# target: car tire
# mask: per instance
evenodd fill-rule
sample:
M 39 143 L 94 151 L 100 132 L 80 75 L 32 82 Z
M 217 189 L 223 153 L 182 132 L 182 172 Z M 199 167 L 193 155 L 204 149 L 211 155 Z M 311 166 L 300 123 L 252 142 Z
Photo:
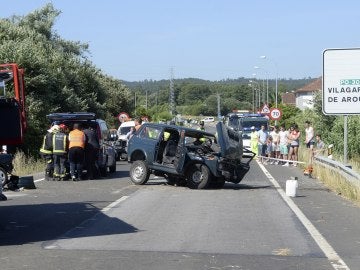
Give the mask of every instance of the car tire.
M 187 183 L 189 188 L 194 189 L 203 189 L 207 188 L 209 184 L 211 179 L 211 175 L 210 171 L 206 165 L 200 164 L 195 164 L 191 166 L 190 167 L 186 175 L 187 175 Z
M 140 160 L 138 160 L 133 163 L 132 164 L 130 170 L 130 178 L 132 182 L 136 185 L 141 185 L 145 184 L 148 180 L 150 176 L 150 171 L 148 167 L 145 162 L 146 161 Z
M 1 167 L 0 168 L 0 185 L 1 183 L 0 189 L 1 189 L 4 183 L 7 182 L 8 176 L 6 171 Z

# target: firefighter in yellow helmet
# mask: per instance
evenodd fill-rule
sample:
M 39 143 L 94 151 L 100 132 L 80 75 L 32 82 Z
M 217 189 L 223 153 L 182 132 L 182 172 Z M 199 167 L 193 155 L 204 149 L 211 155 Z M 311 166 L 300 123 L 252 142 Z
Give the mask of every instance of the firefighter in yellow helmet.
M 49 129 L 48 129 L 46 134 L 44 136 L 42 145 L 40 149 L 40 155 L 44 158 L 46 162 L 45 175 L 45 180 L 49 181 L 50 180 L 52 179 L 53 175 L 54 168 L 53 157 L 53 150 L 52 141 L 54 133 L 59 130 L 59 126 L 58 125 L 54 125 Z
M 67 159 L 68 145 L 68 136 L 65 132 L 67 127 L 63 124 L 59 124 L 59 130 L 54 133 L 52 140 L 53 149 L 54 169 L 54 180 L 65 180 L 66 178 L 66 168 L 65 164 Z

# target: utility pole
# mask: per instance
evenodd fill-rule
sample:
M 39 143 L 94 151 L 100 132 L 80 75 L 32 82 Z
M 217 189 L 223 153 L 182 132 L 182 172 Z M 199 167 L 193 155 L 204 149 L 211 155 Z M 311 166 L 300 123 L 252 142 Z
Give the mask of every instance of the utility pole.
M 170 111 L 170 113 L 173 117 L 175 113 L 175 102 L 174 89 L 173 76 L 174 78 L 173 73 L 173 68 L 171 68 L 170 86 L 169 102 L 170 108 L 169 107 Z
M 148 92 L 146 89 L 146 104 L 145 105 L 147 111 L 148 108 Z
M 219 122 L 221 119 L 221 115 L 220 100 L 220 95 L 221 94 L 217 93 L 217 106 L 218 118 Z

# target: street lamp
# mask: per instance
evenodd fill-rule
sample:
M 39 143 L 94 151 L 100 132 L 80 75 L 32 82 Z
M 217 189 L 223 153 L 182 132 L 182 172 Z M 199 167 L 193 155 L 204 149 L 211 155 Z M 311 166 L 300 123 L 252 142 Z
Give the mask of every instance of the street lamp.
M 251 86 L 252 84 L 253 88 L 253 112 L 255 112 L 256 102 L 257 104 L 256 90 L 258 90 L 258 108 L 260 108 L 261 104 L 261 102 L 260 97 L 261 99 L 260 90 L 260 86 L 258 82 L 254 80 L 249 80 Z M 254 78 L 256 75 L 256 74 L 252 74 Z
M 275 106 L 277 109 L 278 105 L 278 75 L 277 66 L 275 62 L 273 60 L 273 63 L 275 67 L 276 76 L 275 79 Z M 269 59 L 264 55 L 259 57 L 262 59 Z
M 268 78 L 269 78 L 267 70 L 264 69 L 258 66 L 254 66 L 254 69 L 263 69 L 261 70 L 265 71 L 266 79 L 266 104 L 269 104 L 269 100 L 268 89 Z
M 253 91 L 252 96 L 252 110 L 254 114 L 255 111 L 255 90 L 253 84 L 252 86 L 253 81 L 251 80 L 250 80 L 249 81 L 248 87 L 249 85 L 252 89 L 252 93 Z

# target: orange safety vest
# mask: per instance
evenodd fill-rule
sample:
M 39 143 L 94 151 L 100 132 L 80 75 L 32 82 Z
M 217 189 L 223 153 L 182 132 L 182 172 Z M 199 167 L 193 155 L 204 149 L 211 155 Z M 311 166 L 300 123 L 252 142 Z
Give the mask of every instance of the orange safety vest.
M 69 133 L 69 148 L 75 147 L 79 147 L 84 148 L 85 144 L 85 140 L 86 138 L 84 132 L 77 129 L 73 130 Z

